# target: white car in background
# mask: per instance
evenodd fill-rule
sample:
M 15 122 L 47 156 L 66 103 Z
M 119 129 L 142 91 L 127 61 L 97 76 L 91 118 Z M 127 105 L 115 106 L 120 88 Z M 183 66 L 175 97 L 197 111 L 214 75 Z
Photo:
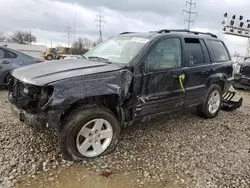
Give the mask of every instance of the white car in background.
M 70 55 L 68 56 L 67 56 L 63 59 L 83 59 L 85 58 L 81 55 Z

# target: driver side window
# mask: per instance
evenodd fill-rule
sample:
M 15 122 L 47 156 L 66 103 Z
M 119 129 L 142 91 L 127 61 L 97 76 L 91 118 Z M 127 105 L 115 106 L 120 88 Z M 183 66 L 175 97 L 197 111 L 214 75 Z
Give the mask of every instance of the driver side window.
M 181 51 L 181 42 L 179 38 L 170 38 L 161 41 L 152 49 L 146 61 L 146 64 L 147 72 L 152 72 L 154 71 L 181 67 L 181 56 L 182 58 Z

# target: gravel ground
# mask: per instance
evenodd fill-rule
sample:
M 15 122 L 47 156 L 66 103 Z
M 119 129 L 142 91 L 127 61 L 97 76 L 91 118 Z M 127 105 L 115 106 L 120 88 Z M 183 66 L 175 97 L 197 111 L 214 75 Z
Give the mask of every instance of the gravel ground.
M 250 93 L 244 92 L 239 92 L 240 95 L 244 97 L 244 104 L 239 110 L 232 112 L 225 112 L 221 111 L 215 119 L 206 120 L 198 117 L 192 112 L 188 112 L 185 114 L 168 117 L 158 121 L 154 120 L 148 123 L 129 128 L 121 135 L 120 142 L 116 151 L 112 154 L 84 162 L 80 164 L 93 170 L 100 169 L 105 169 L 109 168 L 114 170 L 138 173 L 138 178 L 135 184 L 145 184 L 157 182 L 177 181 L 185 187 L 250 187 L 250 181 Z M 48 132 L 40 131 L 26 126 L 15 119 L 11 115 L 6 97 L 8 93 L 0 91 L 0 136 L 0 187 L 10 187 L 22 180 L 25 175 L 32 176 L 51 169 L 56 169 L 73 165 L 73 162 L 64 161 L 58 149 L 56 136 Z

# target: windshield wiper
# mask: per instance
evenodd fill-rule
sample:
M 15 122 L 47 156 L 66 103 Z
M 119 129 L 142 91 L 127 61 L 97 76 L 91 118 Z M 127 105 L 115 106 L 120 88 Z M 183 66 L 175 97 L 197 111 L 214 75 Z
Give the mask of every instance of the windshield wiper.
M 103 61 L 109 64 L 112 64 L 110 63 L 112 62 L 107 59 L 102 57 L 94 56 L 89 56 L 88 59 L 98 59 L 99 61 Z

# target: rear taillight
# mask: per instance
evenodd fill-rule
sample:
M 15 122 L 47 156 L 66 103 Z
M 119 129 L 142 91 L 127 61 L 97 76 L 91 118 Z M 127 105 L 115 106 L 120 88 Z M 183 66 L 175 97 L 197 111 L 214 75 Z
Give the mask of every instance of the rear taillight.
M 42 60 L 38 60 L 40 61 L 36 61 L 36 63 L 41 63 L 45 61 Z

